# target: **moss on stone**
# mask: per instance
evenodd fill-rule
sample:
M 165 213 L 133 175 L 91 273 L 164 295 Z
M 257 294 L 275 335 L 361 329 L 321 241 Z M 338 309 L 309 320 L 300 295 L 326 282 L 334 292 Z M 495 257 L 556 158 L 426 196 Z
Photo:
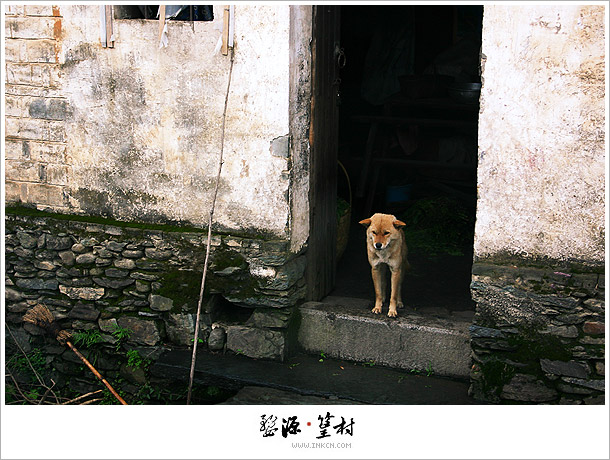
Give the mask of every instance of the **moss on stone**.
M 39 210 L 34 207 L 22 205 L 16 205 L 14 206 L 5 206 L 5 214 L 7 215 L 49 218 L 61 221 L 71 221 L 128 228 L 147 230 L 157 230 L 166 232 L 183 233 L 207 233 L 207 227 L 198 227 L 194 226 L 189 222 L 179 222 L 167 220 L 163 223 L 158 223 L 127 221 L 122 221 L 107 217 L 72 214 L 64 214 Z M 252 239 L 259 239 L 263 240 L 268 239 L 273 236 L 261 230 L 252 228 L 248 228 L 240 231 L 228 230 L 223 230 L 213 231 L 212 235 L 228 235 Z
M 197 305 L 200 291 L 202 274 L 197 271 L 191 270 L 181 270 L 178 269 L 165 272 L 159 280 L 161 287 L 156 294 L 173 299 L 173 304 L 172 313 L 182 313 L 182 309 L 185 305 L 188 311 L 194 311 Z
M 511 334 L 508 338 L 509 345 L 516 347 L 516 350 L 510 353 L 510 359 L 523 365 L 522 373 L 524 370 L 533 375 L 542 376 L 542 372 L 539 365 L 539 360 L 542 358 L 559 361 L 569 361 L 572 357 L 572 353 L 560 338 L 550 334 L 544 334 L 540 332 L 538 327 L 534 326 L 527 327 L 522 325 L 519 329 L 519 334 Z
M 219 250 L 215 250 L 212 256 L 214 269 L 216 271 L 220 271 L 230 267 L 235 267 L 241 269 L 245 269 L 247 265 L 246 261 L 243 255 L 239 253 L 234 251 L 218 249 Z
M 479 256 L 475 255 L 475 263 L 498 265 L 499 266 L 514 266 L 522 268 L 528 267 L 552 271 L 562 271 L 575 274 L 601 274 L 605 273 L 605 266 L 603 261 L 587 260 L 561 259 L 555 259 L 542 255 L 531 255 L 525 256 L 505 251 L 501 251 L 494 254 L 483 256 Z
M 499 396 L 503 386 L 509 382 L 516 373 L 515 367 L 507 363 L 501 359 L 493 355 L 491 358 L 479 364 L 481 375 L 480 382 L 482 391 L 485 395 L 494 394 L 495 396 Z

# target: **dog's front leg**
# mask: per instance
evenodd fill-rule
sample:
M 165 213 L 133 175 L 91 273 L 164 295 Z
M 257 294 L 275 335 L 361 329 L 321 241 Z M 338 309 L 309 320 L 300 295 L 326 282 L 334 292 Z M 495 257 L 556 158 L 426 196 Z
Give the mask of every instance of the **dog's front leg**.
M 377 314 L 381 313 L 382 309 L 384 293 L 383 292 L 383 266 L 377 265 L 372 267 L 372 276 L 375 292 L 376 301 L 375 299 L 375 305 L 372 311 L 373 313 Z
M 397 317 L 397 307 L 398 303 L 402 304 L 401 293 L 402 270 L 400 268 L 396 269 L 390 268 L 391 272 L 391 294 L 390 299 L 388 317 Z

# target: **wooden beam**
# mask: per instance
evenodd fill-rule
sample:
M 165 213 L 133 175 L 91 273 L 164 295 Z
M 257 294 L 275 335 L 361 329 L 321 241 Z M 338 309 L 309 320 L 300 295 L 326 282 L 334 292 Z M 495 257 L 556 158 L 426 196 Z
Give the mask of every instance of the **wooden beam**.
M 221 53 L 224 55 L 228 55 L 229 30 L 230 9 L 229 5 L 225 5 L 223 9 L 223 21 L 222 40 Z
M 105 5 L 105 16 L 106 38 L 107 48 L 114 48 L 113 25 L 113 9 L 112 5 Z
M 162 4 L 159 8 L 159 30 L 158 39 L 159 43 L 161 42 L 163 31 L 165 24 L 165 18 L 166 6 Z

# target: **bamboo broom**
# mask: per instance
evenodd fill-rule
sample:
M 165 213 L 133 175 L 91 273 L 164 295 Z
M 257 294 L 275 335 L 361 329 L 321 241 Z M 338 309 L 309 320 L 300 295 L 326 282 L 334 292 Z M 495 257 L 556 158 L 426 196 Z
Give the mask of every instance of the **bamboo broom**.
M 52 314 L 46 306 L 39 304 L 32 308 L 24 315 L 23 320 L 40 327 L 54 336 L 60 344 L 67 345 L 108 389 L 122 405 L 128 405 L 125 401 L 91 364 L 77 349 L 71 342 L 71 335 L 67 330 L 62 330 L 60 325 L 56 322 Z

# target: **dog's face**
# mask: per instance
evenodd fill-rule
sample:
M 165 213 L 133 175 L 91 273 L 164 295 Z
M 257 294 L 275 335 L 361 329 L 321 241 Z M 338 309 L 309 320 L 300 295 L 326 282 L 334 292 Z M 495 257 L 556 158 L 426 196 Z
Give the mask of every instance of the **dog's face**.
M 391 215 L 375 213 L 371 218 L 365 219 L 359 222 L 361 224 L 367 226 L 367 238 L 371 243 L 373 248 L 377 250 L 382 250 L 391 245 L 393 240 L 400 238 L 400 229 L 406 225 L 403 221 L 397 220 L 395 216 Z

